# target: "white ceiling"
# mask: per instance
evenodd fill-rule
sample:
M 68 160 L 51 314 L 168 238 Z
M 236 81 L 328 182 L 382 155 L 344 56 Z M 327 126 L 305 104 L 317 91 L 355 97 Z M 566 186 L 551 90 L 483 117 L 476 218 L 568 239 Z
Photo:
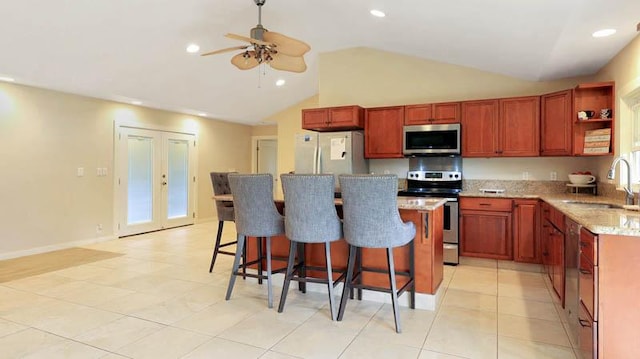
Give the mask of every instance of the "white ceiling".
M 263 8 L 262 24 L 268 29 L 306 41 L 313 48 L 305 57 L 309 69 L 302 74 L 275 71 L 268 68 L 262 77 L 259 70 L 239 71 L 229 62 L 234 52 L 207 57 L 185 53 L 188 43 L 198 43 L 204 51 L 243 44 L 222 36 L 229 32 L 245 35 L 257 24 L 257 8 L 252 0 L 1 0 L 0 5 L 0 75 L 11 76 L 19 83 L 101 98 L 126 102 L 137 98 L 146 106 L 193 114 L 204 111 L 211 118 L 253 124 L 318 92 L 318 53 L 360 46 L 368 47 L 465 66 L 531 80 L 544 80 L 595 73 L 636 36 L 636 25 L 640 19 L 640 1 L 634 0 L 268 0 Z M 595 39 L 590 36 L 593 31 L 612 27 L 618 32 L 609 38 Z M 386 18 L 374 18 L 368 13 L 373 7 L 387 12 Z M 274 83 L 280 77 L 288 82 L 278 89 Z

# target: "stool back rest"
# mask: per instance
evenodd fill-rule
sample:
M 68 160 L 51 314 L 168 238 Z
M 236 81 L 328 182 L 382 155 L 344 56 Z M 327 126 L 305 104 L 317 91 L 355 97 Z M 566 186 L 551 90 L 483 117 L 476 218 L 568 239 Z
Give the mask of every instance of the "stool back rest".
M 281 178 L 285 201 L 285 233 L 289 239 L 297 242 L 314 243 L 320 243 L 332 241 L 342 238 L 342 225 L 335 208 L 334 197 L 335 179 L 333 175 L 289 174 L 282 174 Z
M 397 207 L 397 175 L 341 175 L 339 179 L 342 192 L 343 204 L 343 226 L 345 239 L 348 243 L 359 247 L 384 248 L 401 246 L 411 241 L 415 236 L 416 230 L 413 222 L 403 223 Z
M 235 172 L 211 172 L 210 175 L 213 188 L 214 195 L 218 195 L 231 194 L 231 191 L 228 178 L 229 174 Z M 229 201 L 215 200 L 215 203 L 217 215 L 219 221 L 234 221 L 234 209 L 233 202 Z
M 284 221 L 282 216 L 278 212 L 274 202 L 273 193 L 273 182 L 271 174 L 229 174 L 229 180 L 230 186 L 234 201 L 235 219 L 237 233 L 244 236 L 263 237 L 269 237 L 282 234 L 284 233 Z

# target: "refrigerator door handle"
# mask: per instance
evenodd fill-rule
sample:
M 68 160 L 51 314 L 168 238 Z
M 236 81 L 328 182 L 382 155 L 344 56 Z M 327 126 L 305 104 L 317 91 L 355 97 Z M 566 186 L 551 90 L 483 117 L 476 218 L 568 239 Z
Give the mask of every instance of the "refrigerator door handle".
M 321 147 L 319 147 L 317 148 L 316 165 L 316 174 L 321 174 L 322 172 L 321 163 L 322 155 L 322 151 Z

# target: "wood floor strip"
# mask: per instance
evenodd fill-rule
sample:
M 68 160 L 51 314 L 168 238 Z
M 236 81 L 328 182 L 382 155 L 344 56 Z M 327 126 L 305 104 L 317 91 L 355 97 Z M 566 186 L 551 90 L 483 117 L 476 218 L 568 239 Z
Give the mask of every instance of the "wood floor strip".
M 85 264 L 121 256 L 124 254 L 119 253 L 75 247 L 72 248 L 28 256 L 0 261 L 0 283 L 6 282 L 46 273 Z

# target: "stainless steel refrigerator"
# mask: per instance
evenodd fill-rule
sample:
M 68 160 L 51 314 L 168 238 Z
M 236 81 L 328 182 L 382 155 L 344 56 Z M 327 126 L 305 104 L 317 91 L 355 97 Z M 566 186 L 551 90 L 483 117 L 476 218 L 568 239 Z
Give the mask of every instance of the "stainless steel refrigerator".
M 297 134 L 295 140 L 295 174 L 315 173 L 334 174 L 336 183 L 336 192 L 339 192 L 338 174 L 349 174 L 368 173 L 369 169 L 368 160 L 364 158 L 364 136 L 362 132 L 358 131 L 349 131 L 347 132 L 329 132 Z

